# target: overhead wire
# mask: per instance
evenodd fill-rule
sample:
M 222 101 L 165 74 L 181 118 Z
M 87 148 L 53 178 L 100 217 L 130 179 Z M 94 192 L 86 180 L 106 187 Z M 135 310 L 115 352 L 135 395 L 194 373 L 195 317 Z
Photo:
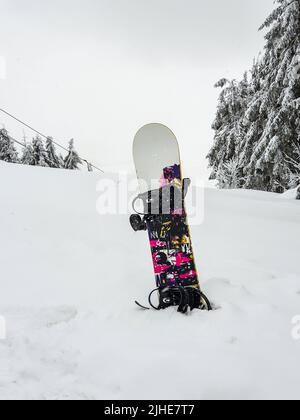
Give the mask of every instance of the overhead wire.
M 67 152 L 69 152 L 69 150 L 64 146 L 55 141 L 51 136 L 47 136 L 34 128 L 20 119 L 15 116 L 7 111 L 1 108 L 0 107 L 0 111 L 16 121 L 29 129 L 37 134 L 43 138 L 52 140 L 53 144 Z M 91 163 L 86 159 L 79 156 L 80 160 L 84 161 L 85 162 L 93 168 L 103 173 L 104 173 L 104 170 Z

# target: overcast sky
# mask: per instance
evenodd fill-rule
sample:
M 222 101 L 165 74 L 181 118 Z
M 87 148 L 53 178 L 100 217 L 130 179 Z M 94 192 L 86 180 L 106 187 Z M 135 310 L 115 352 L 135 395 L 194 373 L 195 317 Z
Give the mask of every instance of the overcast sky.
M 213 133 L 210 127 L 214 117 L 218 92 L 213 86 L 220 77 L 239 78 L 264 46 L 263 33 L 257 32 L 259 27 L 273 7 L 273 0 L 44 0 L 0 0 L 1 19 L 0 36 L 0 108 L 4 108 L 28 122 L 41 131 L 53 136 L 65 145 L 74 136 L 79 153 L 102 167 L 132 163 L 131 148 L 134 135 L 141 126 L 150 122 L 161 122 L 168 125 L 176 134 L 180 142 L 185 166 L 198 166 L 200 174 L 207 174 L 205 157 L 212 142 Z M 0 122 L 16 136 L 23 137 L 23 128 L 0 114 Z M 6 78 L 3 69 L 3 61 L 6 61 Z M 26 130 L 26 136 L 31 137 L 30 131 Z

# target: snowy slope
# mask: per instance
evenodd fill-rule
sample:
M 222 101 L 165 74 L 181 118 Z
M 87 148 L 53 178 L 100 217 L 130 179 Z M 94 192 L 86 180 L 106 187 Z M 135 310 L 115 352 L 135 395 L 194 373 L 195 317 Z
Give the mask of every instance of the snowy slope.
M 134 297 L 146 303 L 146 294 L 154 285 L 147 236 L 131 232 L 127 216 L 99 216 L 96 209 L 98 175 L 12 165 L 0 165 L 0 289 L 0 314 L 6 319 L 7 339 L 0 341 L 0 398 L 81 399 L 137 399 L 264 398 L 300 398 L 300 341 L 292 338 L 292 318 L 300 314 L 300 276 L 299 253 L 300 229 L 300 202 L 271 194 L 258 192 L 205 190 L 205 217 L 203 225 L 191 229 L 203 288 L 219 309 L 210 313 L 195 312 L 188 316 L 183 316 L 172 309 L 162 312 L 144 312 L 133 305 Z
M 283 198 L 288 199 L 297 199 L 297 197 L 299 193 L 300 189 L 300 186 L 297 188 L 289 190 L 283 194 L 282 195 Z

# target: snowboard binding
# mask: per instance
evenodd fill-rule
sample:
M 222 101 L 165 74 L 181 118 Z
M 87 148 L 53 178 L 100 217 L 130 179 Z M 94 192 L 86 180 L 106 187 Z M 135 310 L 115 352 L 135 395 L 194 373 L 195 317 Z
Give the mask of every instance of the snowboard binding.
M 175 286 L 173 287 L 160 287 L 153 290 L 149 295 L 148 301 L 151 308 L 158 311 L 171 307 L 178 307 L 178 312 L 185 314 L 189 311 L 193 311 L 195 309 L 211 311 L 212 309 L 211 305 L 208 299 L 198 288 L 191 286 L 186 287 L 180 286 Z M 153 296 L 155 292 L 158 292 L 159 298 L 159 303 L 157 307 L 153 303 Z M 146 310 L 150 310 L 151 309 L 140 304 L 136 300 L 136 304 L 140 307 Z
M 136 229 L 137 227 L 141 227 L 141 221 L 138 216 L 170 215 L 177 211 L 184 209 L 184 201 L 191 183 L 189 178 L 182 179 L 182 185 L 178 186 L 175 182 L 155 190 L 152 190 L 138 195 L 134 200 L 132 206 L 135 214 L 131 215 L 130 222 L 134 231 L 142 230 L 146 230 L 148 229 Z M 142 213 L 136 210 L 136 201 L 141 200 L 143 204 L 144 212 Z
M 147 226 L 145 220 L 143 220 L 139 214 L 134 214 L 130 216 L 130 222 L 132 229 L 136 232 L 141 231 L 145 231 L 147 230 Z

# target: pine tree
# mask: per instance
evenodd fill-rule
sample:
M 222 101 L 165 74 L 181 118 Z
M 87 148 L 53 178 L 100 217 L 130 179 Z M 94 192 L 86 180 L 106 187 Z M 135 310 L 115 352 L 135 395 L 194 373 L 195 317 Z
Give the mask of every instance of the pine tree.
M 238 162 L 239 168 L 240 185 L 243 187 L 270 191 L 281 192 L 287 188 L 294 187 L 300 182 L 300 76 L 300 0 L 276 0 L 278 6 L 263 24 L 261 29 L 268 29 L 264 54 L 254 63 L 249 83 L 244 79 L 244 83 L 230 82 L 222 79 L 218 86 L 222 87 L 217 114 L 213 127 L 215 131 L 215 141 L 208 157 L 210 165 L 213 170 L 212 177 L 218 177 L 222 172 L 222 168 L 232 159 Z
M 46 141 L 46 148 L 47 156 L 46 161 L 49 167 L 54 168 L 59 168 L 63 167 L 63 163 L 59 157 L 60 156 L 57 156 L 53 140 L 51 137 L 48 137 Z
M 36 166 L 40 166 L 47 167 L 48 165 L 47 161 L 48 159 L 48 155 L 46 150 L 45 149 L 42 139 L 38 136 L 36 136 L 32 141 L 31 145 L 32 149 L 33 159 L 33 165 Z
M 20 161 L 22 164 L 27 165 L 35 165 L 33 150 L 32 145 L 30 144 L 25 144 Z
M 7 130 L 5 129 L 1 129 L 0 132 L 0 160 L 1 160 L 12 163 L 17 163 L 18 161 L 18 154 L 13 142 L 9 136 Z
M 232 159 L 222 164 L 219 168 L 216 178 L 218 181 L 218 187 L 224 189 L 236 189 L 241 188 L 241 184 L 243 180 L 241 176 L 241 171 L 240 164 L 238 158 L 232 158 Z
M 251 106 L 258 101 L 259 105 L 259 111 L 253 124 L 262 126 L 262 133 L 258 132 L 259 137 L 252 154 L 248 167 L 249 173 L 248 178 L 253 177 L 255 186 L 261 189 L 280 192 L 289 187 L 291 179 L 297 172 L 289 160 L 293 159 L 300 144 L 299 139 L 300 125 L 299 116 L 300 94 L 300 0 L 277 0 L 279 5 L 261 27 L 261 29 L 269 28 L 266 38 L 266 44 L 261 73 L 262 83 L 261 88 L 253 98 Z
M 75 170 L 79 169 L 77 165 L 82 164 L 81 160 L 79 156 L 74 147 L 74 139 L 71 139 L 69 143 L 69 150 L 68 154 L 64 160 L 64 168 L 66 169 Z
M 243 79 L 239 84 L 236 80 L 230 81 L 222 78 L 214 87 L 221 87 L 222 91 L 220 95 L 218 108 L 216 117 L 212 127 L 215 131 L 214 144 L 208 156 L 210 165 L 213 169 L 210 179 L 217 179 L 220 185 L 223 185 L 222 174 L 227 171 L 226 164 L 235 162 L 236 170 L 240 177 L 243 178 L 243 169 L 240 163 L 241 148 L 245 137 L 245 131 L 243 118 L 248 103 L 249 89 L 247 74 L 246 72 Z

